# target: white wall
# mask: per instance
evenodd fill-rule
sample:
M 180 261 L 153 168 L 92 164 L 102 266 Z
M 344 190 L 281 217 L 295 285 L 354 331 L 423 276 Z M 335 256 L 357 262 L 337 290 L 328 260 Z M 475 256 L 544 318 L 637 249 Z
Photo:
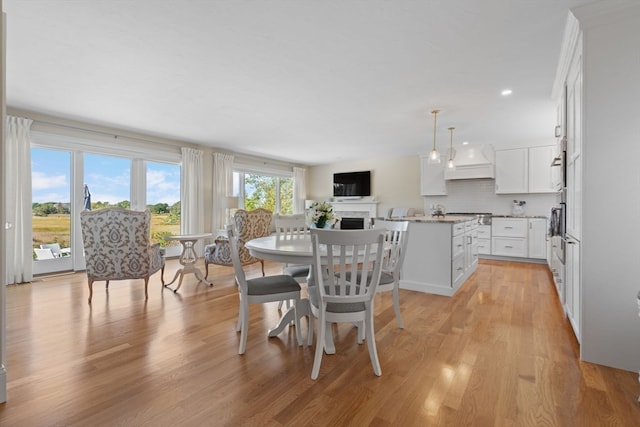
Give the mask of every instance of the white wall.
M 526 215 L 548 215 L 556 200 L 555 194 L 523 194 L 495 195 L 495 180 L 489 179 L 447 181 L 447 196 L 427 197 L 420 196 L 420 173 L 419 158 L 417 154 L 413 156 L 370 160 L 311 167 L 308 174 L 308 199 L 327 200 L 331 198 L 333 173 L 364 170 L 372 170 L 372 194 L 378 202 L 378 216 L 384 216 L 391 207 L 406 207 L 423 208 L 427 213 L 431 203 L 443 204 L 448 212 L 490 212 L 496 214 L 511 214 L 512 199 L 526 200 Z
M 587 361 L 628 370 L 640 370 L 640 322 L 636 300 L 640 285 L 637 267 L 640 260 L 640 132 L 637 124 L 640 113 L 640 57 L 638 51 L 640 36 L 640 5 L 627 9 L 614 20 L 606 16 L 607 25 L 601 25 L 590 20 L 587 29 L 583 27 L 584 67 L 584 81 L 583 199 L 582 260 L 582 358 Z
M 367 160 L 310 167 L 308 171 L 308 179 L 307 198 L 315 200 L 329 200 L 332 196 L 333 173 L 367 170 L 371 170 L 371 186 L 372 196 L 379 202 L 377 216 L 384 216 L 390 207 L 423 207 L 423 202 L 420 191 L 419 157 L 414 156 Z

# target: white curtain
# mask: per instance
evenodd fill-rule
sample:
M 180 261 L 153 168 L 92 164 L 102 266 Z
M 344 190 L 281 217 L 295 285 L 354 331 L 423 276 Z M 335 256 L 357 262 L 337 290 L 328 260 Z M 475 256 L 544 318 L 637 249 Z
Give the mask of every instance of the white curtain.
M 306 168 L 293 167 L 293 183 L 294 213 L 305 213 L 306 186 Z
M 213 181 L 212 230 L 215 232 L 224 228 L 226 216 L 226 207 L 224 203 L 226 196 L 233 196 L 233 165 L 234 159 L 233 155 L 218 153 L 213 153 Z
M 203 152 L 200 150 L 183 147 L 182 152 L 181 185 L 181 230 L 183 234 L 198 234 L 204 232 L 204 213 Z M 202 248 L 203 242 L 199 241 L 196 245 L 196 249 L 197 253 L 202 253 Z
M 6 147 L 6 154 L 5 163 L 2 168 L 5 175 L 5 186 L 6 202 L 4 206 L 7 224 L 6 237 L 6 246 L 2 252 L 6 258 L 6 284 L 29 282 L 33 279 L 32 266 L 33 255 L 32 236 L 32 204 L 30 138 L 31 119 L 7 116 Z

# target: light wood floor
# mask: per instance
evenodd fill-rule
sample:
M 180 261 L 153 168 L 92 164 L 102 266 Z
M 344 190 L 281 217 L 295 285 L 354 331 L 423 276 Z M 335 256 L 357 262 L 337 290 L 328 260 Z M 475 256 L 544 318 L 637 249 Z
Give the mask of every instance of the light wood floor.
M 7 299 L 8 402 L 0 406 L 0 426 L 237 426 L 241 425 L 464 426 L 640 426 L 640 407 L 635 401 L 640 390 L 637 374 L 577 361 L 578 347 L 560 307 L 546 265 L 482 261 L 477 271 L 453 298 L 401 290 L 405 330 L 397 329 L 389 293 L 376 298 L 376 338 L 383 375 L 374 376 L 365 345 L 357 345 L 354 327 L 339 324 L 335 331 L 337 354 L 324 357 L 318 381 L 310 380 L 314 347 L 297 347 L 294 333 L 287 329 L 280 337 L 267 338 L 267 329 L 278 321 L 277 305 L 251 306 L 247 352 L 243 357 L 237 354 L 239 337 L 235 330 L 238 301 L 230 267 L 215 267 L 210 270 L 216 286 L 197 285 L 192 275 L 187 277 L 178 295 L 161 288 L 158 275 L 151 280 L 148 302 L 144 300 L 142 281 L 112 282 L 108 294 L 101 283 L 95 284 L 93 304 L 88 306 L 85 274 L 76 274 L 45 278 L 32 284 L 8 286 Z M 172 277 L 179 264 L 171 259 L 164 275 Z M 281 265 L 268 262 L 268 273 L 280 273 Z M 258 264 L 248 267 L 249 278 L 259 275 Z

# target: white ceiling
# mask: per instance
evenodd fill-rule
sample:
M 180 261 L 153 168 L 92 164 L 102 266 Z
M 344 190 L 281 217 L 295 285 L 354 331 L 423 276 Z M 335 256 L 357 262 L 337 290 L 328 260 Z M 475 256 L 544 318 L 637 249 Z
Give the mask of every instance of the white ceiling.
M 7 14 L 7 106 L 27 111 L 309 165 L 428 152 L 433 142 L 433 108 L 439 108 L 437 146 L 445 152 L 449 141 L 448 126 L 455 126 L 454 143 L 491 144 L 500 146 L 544 139 L 553 140 L 556 111 L 551 95 L 568 9 L 591 0 L 388 0 L 143 1 L 4 0 L 4 9 Z M 504 87 L 514 90 L 510 98 L 499 95 Z

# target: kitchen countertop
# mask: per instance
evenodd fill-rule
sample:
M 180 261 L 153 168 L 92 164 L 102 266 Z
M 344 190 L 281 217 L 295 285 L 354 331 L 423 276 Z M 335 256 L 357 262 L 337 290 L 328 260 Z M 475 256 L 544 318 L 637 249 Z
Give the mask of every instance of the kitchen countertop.
M 476 217 L 474 216 L 445 215 L 440 217 L 436 216 L 420 216 L 396 218 L 388 218 L 385 220 L 394 221 L 406 221 L 418 223 L 447 223 L 451 224 L 456 223 L 463 222 L 476 219 Z
M 476 219 L 476 216 L 470 215 L 446 215 L 444 216 L 419 216 L 409 217 L 387 218 L 377 218 L 392 221 L 406 221 L 420 223 L 448 223 L 452 224 Z M 547 217 L 543 215 L 491 215 L 492 218 L 540 218 L 547 219 Z

